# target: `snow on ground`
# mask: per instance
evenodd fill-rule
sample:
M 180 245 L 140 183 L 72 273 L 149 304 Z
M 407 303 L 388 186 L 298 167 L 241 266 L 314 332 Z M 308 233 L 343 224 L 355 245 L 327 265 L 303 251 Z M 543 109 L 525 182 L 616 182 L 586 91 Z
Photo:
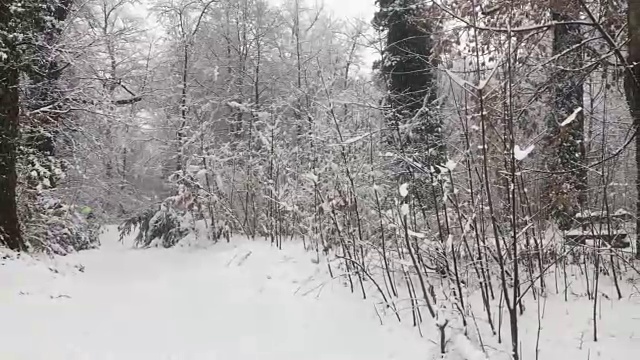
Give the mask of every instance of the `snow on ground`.
M 353 295 L 345 285 L 345 278 L 330 280 L 324 263 L 317 264 L 314 253 L 305 252 L 299 243 L 287 243 L 281 252 L 262 240 L 252 242 L 240 238 L 210 246 L 206 240 L 193 238 L 181 242 L 182 247 L 171 249 L 135 249 L 119 243 L 115 227 L 108 227 L 102 238 L 103 248 L 53 259 L 12 254 L 0 248 L 0 360 L 76 360 L 80 359 L 191 360 L 277 359 L 316 360 L 439 359 L 438 335 L 433 320 L 425 319 L 423 339 L 411 324 L 406 288 L 395 302 L 402 309 L 403 323 L 399 325 L 392 312 L 373 305 L 380 301 L 370 281 L 365 285 L 369 299 L 363 302 L 359 290 Z M 597 308 L 598 342 L 593 341 L 593 302 L 586 298 L 584 275 L 568 274 L 568 302 L 564 302 L 562 273 L 558 280 L 559 294 L 555 294 L 555 281 L 552 275 L 547 282 L 551 293 L 540 302 L 542 316 L 538 341 L 537 303 L 529 294 L 525 298 L 526 311 L 519 320 L 522 359 L 536 359 L 536 342 L 541 360 L 583 359 L 616 360 L 631 358 L 640 351 L 640 294 L 636 279 L 625 275 L 621 281 L 624 299 L 617 301 L 612 283 L 605 277 L 601 278 L 600 298 Z M 502 341 L 491 335 L 478 297 L 476 293 L 468 299 L 483 338 L 479 341 L 475 325 L 468 328 L 469 341 L 457 330 L 447 329 L 447 360 L 483 359 L 478 344 L 483 342 L 490 360 L 509 360 L 509 328 L 506 311 L 500 318 L 496 299 L 493 303 L 494 324 L 501 327 Z
M 262 241 L 251 242 L 239 239 L 206 248 L 147 249 L 137 250 L 118 243 L 115 229 L 110 227 L 102 237 L 103 248 L 54 259 L 37 260 L 26 255 L 16 259 L 0 259 L 0 359 L 38 360 L 113 359 L 157 360 L 310 359 L 344 360 L 351 359 L 425 359 L 434 346 L 410 327 L 400 326 L 388 319 L 382 327 L 373 305 L 352 294 L 338 281 L 329 281 L 323 267 L 312 262 L 312 255 L 295 245 L 279 251 Z
M 562 360 L 582 359 L 587 360 L 625 360 L 635 358 L 640 351 L 640 299 L 638 290 L 627 283 L 622 283 L 623 299 L 618 300 L 611 280 L 603 276 L 600 280 L 599 293 L 596 309 L 597 341 L 594 340 L 593 300 L 588 299 L 584 286 L 584 277 L 579 274 L 569 274 L 568 279 L 569 285 L 567 301 L 564 301 L 563 291 L 564 287 L 561 275 L 559 277 L 559 293 L 555 294 L 555 285 L 552 277 L 548 277 L 547 284 L 550 293 L 545 297 L 534 300 L 530 294 L 524 297 L 525 313 L 518 318 L 521 359 Z M 491 360 L 509 359 L 508 351 L 510 344 L 509 323 L 507 310 L 503 308 L 502 321 L 502 344 L 498 344 L 496 337 L 490 336 L 489 327 L 486 323 L 479 295 L 472 299 L 474 310 L 483 331 L 484 343 L 488 347 Z M 499 319 L 497 306 L 493 307 L 494 322 L 498 328 Z M 538 324 L 538 306 L 540 306 L 540 324 Z

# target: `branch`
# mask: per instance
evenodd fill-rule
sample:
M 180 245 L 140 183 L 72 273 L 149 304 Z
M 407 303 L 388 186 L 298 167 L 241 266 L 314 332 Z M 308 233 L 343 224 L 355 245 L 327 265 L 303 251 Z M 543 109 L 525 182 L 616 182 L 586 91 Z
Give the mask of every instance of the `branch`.
M 443 11 L 457 20 L 463 22 L 465 25 L 479 30 L 490 31 L 501 33 L 509 33 L 528 32 L 545 29 L 559 25 L 572 25 L 597 26 L 597 23 L 584 21 L 554 21 L 544 24 L 533 25 L 514 28 L 503 28 L 479 26 L 457 15 L 437 2 L 432 2 Z
M 114 100 L 113 103 L 113 104 L 118 105 L 127 105 L 136 103 L 142 100 L 142 96 L 137 96 L 127 99 Z
M 205 5 L 202 11 L 199 16 L 195 26 L 191 35 L 191 38 L 193 38 L 196 34 L 199 28 L 201 22 L 209 7 L 212 3 L 216 2 L 216 0 L 212 0 L 205 4 Z

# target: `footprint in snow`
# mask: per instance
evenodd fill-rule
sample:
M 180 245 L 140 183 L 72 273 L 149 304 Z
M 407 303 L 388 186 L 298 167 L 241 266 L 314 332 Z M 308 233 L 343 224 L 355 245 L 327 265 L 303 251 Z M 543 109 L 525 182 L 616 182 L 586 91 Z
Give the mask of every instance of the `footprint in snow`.
M 56 296 L 52 295 L 49 295 L 50 299 L 57 299 L 66 298 L 71 299 L 71 296 L 65 294 L 61 294 Z

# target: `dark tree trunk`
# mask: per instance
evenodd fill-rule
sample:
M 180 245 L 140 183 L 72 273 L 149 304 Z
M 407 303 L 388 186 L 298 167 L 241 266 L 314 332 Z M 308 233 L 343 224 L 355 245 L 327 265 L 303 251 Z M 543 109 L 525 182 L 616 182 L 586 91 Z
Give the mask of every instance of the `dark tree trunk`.
M 428 164 L 441 163 L 444 150 L 441 131 L 441 121 L 434 110 L 433 102 L 437 99 L 435 64 L 432 54 L 431 24 L 426 19 L 428 9 L 418 0 L 407 0 L 404 7 L 398 7 L 394 0 L 382 0 L 378 2 L 380 9 L 374 17 L 374 25 L 378 30 L 387 31 L 387 45 L 383 54 L 384 60 L 380 66 L 380 70 L 386 81 L 388 92 L 387 102 L 389 110 L 386 115 L 389 128 L 393 129 L 414 121 L 413 136 L 400 139 L 396 138 L 390 141 L 395 145 L 418 146 L 426 153 L 430 152 L 435 155 L 428 156 L 421 160 Z
M 21 234 L 17 214 L 16 191 L 17 180 L 16 165 L 16 143 L 18 139 L 19 103 L 19 72 L 17 65 L 15 45 L 3 35 L 3 31 L 0 31 L 0 48 L 6 57 L 0 63 L 0 242 L 14 250 L 24 250 L 24 244 Z M 12 2 L 6 1 L 0 1 L 0 24 L 4 25 L 9 23 L 12 18 L 11 10 Z M 5 29 L 5 26 L 0 26 L 0 30 L 7 30 L 11 33 L 11 29 Z
M 628 101 L 633 124 L 637 132 L 640 125 L 640 0 L 628 0 L 628 28 L 629 34 L 628 55 L 627 63 L 633 65 L 632 72 L 626 72 L 625 83 L 626 96 Z M 636 134 L 635 139 L 636 150 L 635 154 L 636 162 L 636 189 L 637 193 L 636 208 L 636 259 L 640 260 L 640 138 L 640 134 Z
M 549 165 L 552 171 L 565 171 L 571 169 L 570 173 L 553 175 L 549 196 L 552 206 L 552 214 L 561 229 L 569 229 L 576 213 L 586 206 L 587 174 L 584 165 L 586 156 L 584 142 L 584 119 L 583 110 L 577 113 L 574 120 L 564 126 L 560 126 L 568 117 L 583 107 L 584 88 L 583 88 L 585 73 L 573 69 L 581 68 L 583 63 L 583 51 L 579 48 L 568 51 L 581 43 L 583 37 L 580 25 L 572 24 L 564 24 L 554 26 L 553 55 L 559 56 L 555 63 L 555 69 L 550 80 L 553 84 L 553 109 L 549 121 L 549 131 L 548 143 L 551 150 Z M 575 0 L 553 0 L 551 4 L 552 21 L 563 22 L 579 20 L 579 3 Z
M 375 28 L 380 31 L 386 31 L 386 45 L 380 65 L 380 72 L 386 83 L 387 93 L 385 117 L 387 125 L 386 142 L 395 152 L 423 164 L 427 170 L 445 162 L 445 148 L 442 136 L 442 120 L 435 104 L 437 97 L 437 62 L 433 55 L 432 26 L 429 15 L 429 6 L 420 0 L 406 0 L 399 2 L 395 0 L 378 0 L 379 11 L 375 15 L 373 22 Z M 433 200 L 440 191 L 439 186 L 433 186 L 431 178 L 418 174 L 404 160 L 397 160 L 392 169 L 398 182 L 412 181 L 415 189 L 413 196 L 420 208 L 437 209 L 437 205 Z

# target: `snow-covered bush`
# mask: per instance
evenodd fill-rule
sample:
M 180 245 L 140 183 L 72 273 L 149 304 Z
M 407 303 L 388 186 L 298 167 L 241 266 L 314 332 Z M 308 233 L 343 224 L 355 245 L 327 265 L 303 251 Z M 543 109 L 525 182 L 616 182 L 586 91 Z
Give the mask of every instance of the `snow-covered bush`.
M 77 251 L 99 247 L 99 239 L 100 223 L 90 207 L 73 204 L 59 195 L 57 186 L 65 177 L 66 162 L 62 161 L 41 148 L 43 140 L 35 141 L 34 139 L 47 139 L 48 134 L 36 131 L 25 131 L 24 145 L 19 148 L 18 174 L 20 181 L 18 189 L 19 216 L 26 244 L 34 251 L 43 251 L 51 254 L 64 255 Z
M 121 240 L 135 230 L 137 230 L 137 234 L 134 240 L 136 246 L 148 247 L 157 242 L 165 248 L 172 247 L 189 234 L 196 232 L 196 221 L 204 221 L 209 227 L 214 219 L 211 215 L 212 207 L 204 208 L 201 199 L 207 195 L 202 192 L 202 186 L 198 183 L 197 176 L 198 170 L 188 169 L 185 171 L 177 171 L 169 177 L 169 181 L 173 182 L 176 190 L 174 195 L 167 197 L 159 206 L 154 206 L 143 211 L 134 216 L 127 219 L 119 226 Z M 216 230 L 215 240 L 226 230 L 225 236 L 229 235 L 232 230 L 219 219 L 214 221 Z
M 59 255 L 64 255 L 77 251 L 97 248 L 100 244 L 99 238 L 100 232 L 100 225 L 92 212 L 91 208 L 65 204 L 62 200 L 52 197 L 40 196 L 33 210 L 34 217 L 29 221 L 25 221 L 25 235 L 29 243 L 36 250 L 42 250 Z
M 174 246 L 190 232 L 189 227 L 185 225 L 186 216 L 165 202 L 155 209 L 147 209 L 140 213 L 126 220 L 118 227 L 121 240 L 135 230 L 139 231 L 134 240 L 136 246 L 146 247 L 151 246 L 154 241 L 158 240 L 162 246 L 166 248 Z
M 44 251 L 51 254 L 64 255 L 78 251 L 96 248 L 100 245 L 99 240 L 100 224 L 90 208 L 67 204 L 63 201 L 46 193 L 41 193 L 36 195 L 33 202 L 23 201 L 21 205 L 21 210 L 23 229 L 23 235 L 27 243 L 34 251 Z

